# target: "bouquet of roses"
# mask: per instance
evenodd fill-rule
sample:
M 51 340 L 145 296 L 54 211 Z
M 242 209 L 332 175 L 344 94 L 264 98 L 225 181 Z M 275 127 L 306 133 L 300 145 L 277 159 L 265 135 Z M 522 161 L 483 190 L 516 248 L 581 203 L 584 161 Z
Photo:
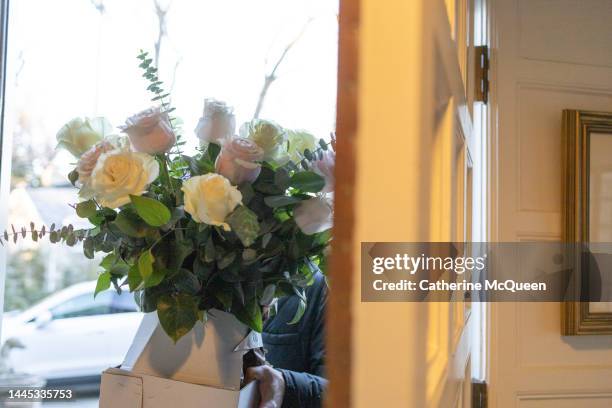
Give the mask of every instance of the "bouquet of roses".
M 189 332 L 198 320 L 205 321 L 208 310 L 215 308 L 231 313 L 255 331 L 262 332 L 262 308 L 280 296 L 297 294 L 301 301 L 292 323 L 298 322 L 306 306 L 305 289 L 318 269 L 325 270 L 325 257 L 331 240 L 333 172 L 335 155 L 331 145 L 305 132 L 287 130 L 270 121 L 256 119 L 243 125 L 235 136 L 235 118 L 231 108 L 219 101 L 207 100 L 196 131 L 202 145 L 195 156 L 183 154 L 180 130 L 167 95 L 147 53 L 141 52 L 138 58 L 157 106 L 128 118 L 116 136 L 105 118 L 72 119 L 57 134 L 59 145 L 77 157 L 76 168 L 68 175 L 72 184 L 79 188 L 80 202 L 74 205 L 77 215 L 93 224 L 90 229 L 74 229 L 71 225 L 18 231 L 13 227 L 13 236 L 30 234 L 35 241 L 49 234 L 50 242 L 82 243 L 84 255 L 93 259 L 96 252 L 106 253 L 100 265 L 103 271 L 98 278 L 96 294 L 113 286 L 117 291 L 128 290 L 134 293 L 137 302 L 144 312 L 157 311 L 162 328 L 175 342 Z

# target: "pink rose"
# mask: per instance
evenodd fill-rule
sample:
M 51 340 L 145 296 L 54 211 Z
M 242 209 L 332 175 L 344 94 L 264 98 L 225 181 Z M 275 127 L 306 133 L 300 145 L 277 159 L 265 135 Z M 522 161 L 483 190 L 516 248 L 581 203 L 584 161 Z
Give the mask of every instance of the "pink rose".
M 85 184 L 90 178 L 91 174 L 94 169 L 101 154 L 107 152 L 116 148 L 112 143 L 106 140 L 102 140 L 104 141 L 99 142 L 93 146 L 81 156 L 77 164 L 77 171 L 79 175 L 78 181 L 82 184 Z
M 167 113 L 163 112 L 158 108 L 150 108 L 128 118 L 125 125 L 120 127 L 128 136 L 135 151 L 151 154 L 164 153 L 170 150 L 176 141 L 176 137 L 170 125 Z
M 221 145 L 223 141 L 234 136 L 236 124 L 232 108 L 227 106 L 225 102 L 218 101 L 214 99 L 206 99 L 204 108 L 203 117 L 200 118 L 195 130 L 196 135 L 200 139 L 201 145 L 205 146 L 209 143 Z
M 335 165 L 335 152 L 331 150 L 323 151 L 323 157 L 319 160 L 317 160 L 312 163 L 313 171 L 322 176 L 325 180 L 325 186 L 321 192 L 326 193 L 333 192 L 334 188 L 335 179 L 334 175 Z
M 261 171 L 261 166 L 258 162 L 263 160 L 264 152 L 257 144 L 250 140 L 245 138 L 237 138 L 225 142 L 215 164 L 216 171 L 230 180 L 233 184 L 238 185 L 244 182 L 255 182 Z
M 333 226 L 333 203 L 330 198 L 317 196 L 302 202 L 294 209 L 294 220 L 302 232 L 307 235 L 323 232 Z

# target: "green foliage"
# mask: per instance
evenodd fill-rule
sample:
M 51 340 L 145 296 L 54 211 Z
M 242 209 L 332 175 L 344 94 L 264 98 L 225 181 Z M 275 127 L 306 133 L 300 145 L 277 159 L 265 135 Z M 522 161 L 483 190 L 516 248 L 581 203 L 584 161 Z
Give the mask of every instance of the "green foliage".
M 228 224 L 230 225 L 232 229 L 240 239 L 244 247 L 248 247 L 252 245 L 257 237 L 260 229 L 256 214 L 245 206 L 239 206 L 231 213 L 227 219 Z
M 164 204 L 154 199 L 143 196 L 137 196 L 131 195 L 130 198 L 133 205 L 138 215 L 148 224 L 154 227 L 159 227 L 169 222 L 171 217 L 171 212 Z
M 195 324 L 200 318 L 198 306 L 198 301 L 196 297 L 186 294 L 178 294 L 171 295 L 167 294 L 160 296 L 157 301 L 157 311 L 159 319 L 163 329 L 168 333 L 175 343 L 192 329 Z

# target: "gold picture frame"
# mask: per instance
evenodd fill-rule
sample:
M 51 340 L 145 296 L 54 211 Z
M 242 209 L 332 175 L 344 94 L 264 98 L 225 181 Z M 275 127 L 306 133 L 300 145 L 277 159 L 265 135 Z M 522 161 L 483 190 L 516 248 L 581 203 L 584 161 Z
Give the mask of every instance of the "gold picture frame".
M 612 113 L 584 111 L 580 110 L 563 110 L 563 141 L 564 149 L 563 172 L 564 176 L 563 185 L 563 238 L 564 242 L 582 244 L 602 240 L 592 239 L 593 222 L 600 222 L 598 218 L 594 221 L 591 216 L 592 197 L 591 186 L 591 168 L 592 144 L 596 138 L 597 147 L 595 155 L 601 159 L 604 148 L 609 144 L 610 149 L 608 157 L 612 158 Z M 603 312 L 598 303 L 590 302 L 589 291 L 589 282 L 581 281 L 581 273 L 579 269 L 583 263 L 581 257 L 585 255 L 580 251 L 574 251 L 573 259 L 568 260 L 575 273 L 569 289 L 575 291 L 570 295 L 571 301 L 562 302 L 561 324 L 563 335 L 612 335 L 612 307 L 607 307 Z M 605 225 L 606 237 L 611 227 Z M 612 159 L 605 159 L 612 167 Z M 606 239 L 605 242 L 612 242 L 612 239 Z M 602 205 L 603 211 L 608 208 Z M 574 301 L 580 299 L 585 301 Z

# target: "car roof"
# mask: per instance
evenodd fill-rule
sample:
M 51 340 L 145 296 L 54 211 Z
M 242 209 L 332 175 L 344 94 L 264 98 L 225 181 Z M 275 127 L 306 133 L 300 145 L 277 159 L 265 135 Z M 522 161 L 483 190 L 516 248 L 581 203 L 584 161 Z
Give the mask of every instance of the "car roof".
M 15 316 L 16 319 L 27 321 L 36 316 L 44 310 L 48 310 L 57 305 L 73 297 L 84 294 L 89 294 L 93 295 L 97 281 L 93 281 L 88 281 L 75 284 L 50 295 L 40 301 L 34 305 Z

